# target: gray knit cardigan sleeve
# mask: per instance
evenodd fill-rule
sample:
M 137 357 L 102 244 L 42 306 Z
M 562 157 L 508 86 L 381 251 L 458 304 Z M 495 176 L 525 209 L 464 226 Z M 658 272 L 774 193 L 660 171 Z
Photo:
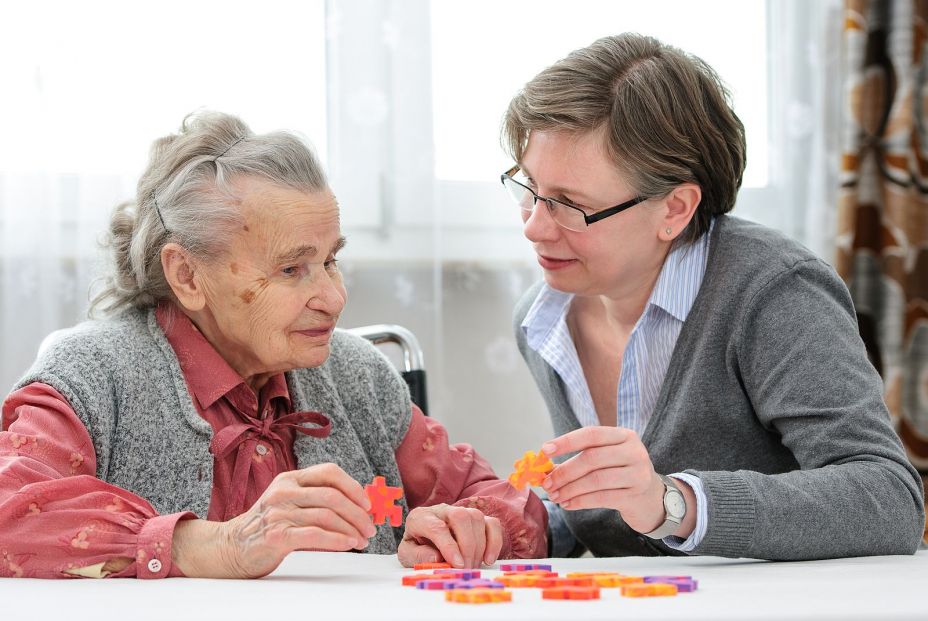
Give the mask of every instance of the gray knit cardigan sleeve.
M 739 304 L 740 312 L 723 352 L 752 402 L 756 419 L 763 431 L 779 438 L 780 443 L 797 461 L 795 469 L 781 473 L 760 472 L 747 468 L 734 471 L 690 471 L 702 479 L 709 501 L 709 529 L 697 553 L 787 560 L 914 552 L 925 525 L 923 488 L 893 429 L 882 396 L 882 382 L 867 359 L 859 335 L 850 293 L 829 265 L 816 258 L 802 260 L 759 283 Z M 763 455 L 744 455 L 750 461 L 763 463 Z

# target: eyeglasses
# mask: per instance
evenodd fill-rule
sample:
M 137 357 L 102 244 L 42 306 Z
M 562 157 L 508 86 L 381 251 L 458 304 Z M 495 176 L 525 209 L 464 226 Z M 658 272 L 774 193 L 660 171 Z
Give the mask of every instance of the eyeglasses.
M 521 208 L 523 212 L 530 214 L 539 200 L 545 203 L 553 220 L 563 228 L 576 232 L 584 232 L 592 224 L 628 209 L 646 200 L 644 197 L 638 197 L 609 208 L 589 214 L 585 212 L 583 208 L 553 198 L 540 196 L 530 188 L 513 178 L 520 171 L 520 167 L 516 165 L 501 175 L 501 181 L 511 197 Z

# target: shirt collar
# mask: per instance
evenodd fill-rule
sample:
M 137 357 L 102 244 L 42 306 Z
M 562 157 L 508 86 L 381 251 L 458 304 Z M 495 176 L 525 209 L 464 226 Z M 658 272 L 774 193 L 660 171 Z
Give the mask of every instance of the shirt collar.
M 563 319 L 574 295 L 556 290 L 543 283 L 541 288 L 536 298 L 523 320 L 521 326 L 526 337 L 527 344 L 533 349 L 537 350 L 549 337 L 551 333 Z
M 202 409 L 208 409 L 221 398 L 228 395 L 233 403 L 254 394 L 241 376 L 225 361 L 188 317 L 170 301 L 160 303 L 156 310 L 156 319 L 176 355 L 188 387 Z M 284 373 L 279 373 L 270 377 L 260 391 L 261 403 L 266 403 L 276 397 L 286 398 L 288 409 L 291 401 Z
M 705 269 L 709 238 L 714 222 L 708 231 L 693 243 L 674 245 L 664 262 L 660 273 L 645 308 L 652 306 L 659 307 L 681 322 L 685 321 L 697 296 Z

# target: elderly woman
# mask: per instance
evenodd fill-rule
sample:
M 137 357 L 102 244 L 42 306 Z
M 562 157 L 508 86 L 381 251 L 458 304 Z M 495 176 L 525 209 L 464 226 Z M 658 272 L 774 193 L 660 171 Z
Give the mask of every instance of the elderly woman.
M 110 317 L 78 326 L 43 352 L 4 404 L 0 452 L 0 576 L 257 577 L 269 574 L 293 549 L 397 553 L 402 564 L 443 559 L 460 568 L 495 562 L 498 557 L 533 557 L 545 553 L 545 509 L 535 495 L 509 487 L 468 445 L 449 445 L 445 430 L 411 404 L 405 384 L 387 360 L 365 341 L 334 328 L 347 298 L 336 259 L 345 242 L 339 227 L 339 208 L 317 160 L 303 143 L 287 133 L 256 135 L 237 118 L 208 112 L 186 120 L 180 132 L 156 141 L 134 204 L 117 209 L 110 228 L 116 270 L 95 304 Z M 404 488 L 405 529 L 373 525 L 364 488 L 377 474 Z
M 648 37 L 628 34 L 605 38 L 572 53 L 531 80 L 509 105 L 503 134 L 517 165 L 501 177 L 521 211 L 525 234 L 537 254 L 545 279 L 526 293 L 514 312 L 518 345 L 546 401 L 558 437 L 542 447 L 559 464 L 545 481 L 554 555 L 566 555 L 586 548 L 596 555 L 659 555 L 687 553 L 772 559 L 799 559 L 911 553 L 917 549 L 925 523 L 923 488 L 890 423 L 878 374 L 869 362 L 858 332 L 851 297 L 833 269 L 799 244 L 771 229 L 730 216 L 745 166 L 745 132 L 716 73 L 702 61 Z

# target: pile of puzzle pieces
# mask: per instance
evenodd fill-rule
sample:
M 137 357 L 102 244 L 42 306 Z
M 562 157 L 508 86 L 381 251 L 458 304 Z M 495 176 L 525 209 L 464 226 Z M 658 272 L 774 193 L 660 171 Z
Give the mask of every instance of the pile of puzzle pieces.
M 465 570 L 453 569 L 446 563 L 424 563 L 413 566 L 416 571 L 431 570 L 431 573 L 416 573 L 402 577 L 402 584 L 422 590 L 444 590 L 446 601 L 458 603 L 491 603 L 512 601 L 512 592 L 506 589 L 531 588 L 541 589 L 541 598 L 547 600 L 589 600 L 600 599 L 600 588 L 617 588 L 622 596 L 634 598 L 643 597 L 669 596 L 696 591 L 698 582 L 690 576 L 633 576 L 610 572 L 574 572 L 561 576 L 547 564 L 500 564 L 501 575 L 491 579 L 483 577 L 480 570 Z

